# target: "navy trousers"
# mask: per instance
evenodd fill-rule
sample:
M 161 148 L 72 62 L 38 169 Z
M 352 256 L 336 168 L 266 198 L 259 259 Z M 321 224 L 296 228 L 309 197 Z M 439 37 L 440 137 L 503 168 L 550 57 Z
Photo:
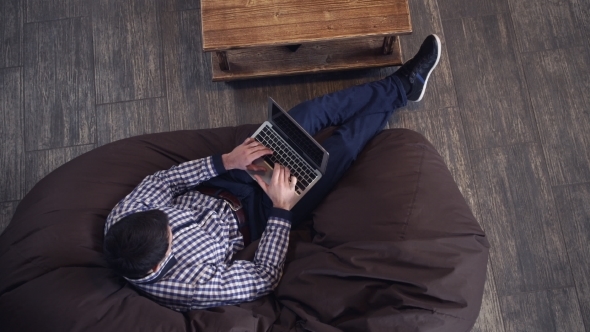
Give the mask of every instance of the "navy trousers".
M 323 129 L 332 126 L 340 127 L 321 144 L 330 153 L 326 171 L 318 183 L 292 208 L 294 225 L 310 218 L 312 212 L 321 202 L 347 170 L 370 139 L 383 129 L 393 112 L 407 104 L 406 94 L 398 77 L 390 76 L 381 80 L 359 85 L 322 96 L 299 104 L 288 112 L 309 134 L 314 135 Z M 239 198 L 243 204 L 253 240 L 261 237 L 273 204 L 269 198 L 252 178 L 245 171 L 233 170 L 207 181 L 208 185 L 226 189 Z

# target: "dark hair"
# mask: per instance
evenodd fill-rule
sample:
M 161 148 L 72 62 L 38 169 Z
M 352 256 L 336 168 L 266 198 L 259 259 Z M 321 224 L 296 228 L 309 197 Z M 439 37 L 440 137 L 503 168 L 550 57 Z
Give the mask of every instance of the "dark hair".
M 110 227 L 104 239 L 104 253 L 108 265 L 119 274 L 125 277 L 135 279 L 143 277 L 163 259 L 168 249 L 169 240 L 168 225 L 168 217 L 162 210 L 150 210 L 148 211 L 134 213 L 123 218 Z

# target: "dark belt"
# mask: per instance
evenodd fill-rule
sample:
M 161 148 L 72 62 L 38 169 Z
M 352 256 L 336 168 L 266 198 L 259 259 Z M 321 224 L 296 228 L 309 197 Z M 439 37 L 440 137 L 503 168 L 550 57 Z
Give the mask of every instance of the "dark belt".
M 220 199 L 222 199 L 227 202 L 234 214 L 238 223 L 238 228 L 243 237 L 245 247 L 251 243 L 251 239 L 250 230 L 246 220 L 246 218 L 243 207 L 240 200 L 235 196 L 225 189 L 210 187 L 203 186 L 199 186 L 194 189 L 205 195 Z

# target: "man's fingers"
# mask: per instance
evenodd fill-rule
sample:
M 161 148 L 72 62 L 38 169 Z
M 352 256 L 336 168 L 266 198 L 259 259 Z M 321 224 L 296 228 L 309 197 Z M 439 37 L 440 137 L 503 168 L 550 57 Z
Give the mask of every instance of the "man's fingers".
M 279 184 L 282 178 L 283 168 L 280 164 L 276 163 L 275 162 L 274 166 L 272 178 L 272 183 L 274 184 Z
M 248 146 L 248 151 L 251 153 L 263 150 L 273 151 L 269 149 L 269 148 L 258 142 L 253 142 L 255 143 L 250 143 Z
M 290 188 L 293 190 L 295 190 L 296 185 L 297 181 L 297 178 L 295 176 L 291 176 L 290 179 Z
M 251 149 L 259 146 L 263 146 L 262 144 L 253 138 L 249 137 L 241 144 L 248 149 Z
M 246 146 L 252 143 L 252 142 L 256 142 L 255 141 L 252 137 L 247 137 L 249 138 L 246 138 L 242 144 L 242 145 Z
M 258 150 L 257 150 L 250 153 L 248 157 L 251 161 L 253 161 L 266 155 L 272 154 L 272 150 L 271 150 L 267 148 L 263 148 Z
M 260 146 L 264 146 L 264 145 L 254 139 L 252 139 L 246 144 L 251 148 Z

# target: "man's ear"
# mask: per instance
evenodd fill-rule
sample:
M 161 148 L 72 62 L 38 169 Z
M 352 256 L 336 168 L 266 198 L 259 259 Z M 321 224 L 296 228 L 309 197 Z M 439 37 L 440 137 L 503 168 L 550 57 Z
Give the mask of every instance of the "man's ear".
M 159 263 L 151 269 L 152 270 L 147 273 L 152 273 L 156 272 L 160 269 L 161 265 L 161 263 Z

